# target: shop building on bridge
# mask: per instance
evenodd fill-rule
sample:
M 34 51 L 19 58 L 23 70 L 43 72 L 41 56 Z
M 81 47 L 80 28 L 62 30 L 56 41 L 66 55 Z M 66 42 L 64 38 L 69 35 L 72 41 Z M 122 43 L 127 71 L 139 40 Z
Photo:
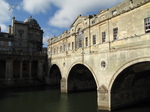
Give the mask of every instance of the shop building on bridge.
M 96 88 L 98 96 L 97 100 L 98 104 L 98 108 L 101 110 L 110 110 L 139 102 L 150 98 L 149 94 L 150 90 L 150 84 L 148 72 L 150 72 L 150 6 L 150 0 L 125 0 L 117 5 L 109 9 L 101 10 L 98 14 L 85 16 L 79 15 L 76 19 L 71 25 L 69 30 L 65 31 L 58 37 L 53 37 L 48 40 L 48 45 L 49 75 L 50 79 L 48 80 L 50 84 L 61 84 L 61 92 L 69 92 L 90 90 Z

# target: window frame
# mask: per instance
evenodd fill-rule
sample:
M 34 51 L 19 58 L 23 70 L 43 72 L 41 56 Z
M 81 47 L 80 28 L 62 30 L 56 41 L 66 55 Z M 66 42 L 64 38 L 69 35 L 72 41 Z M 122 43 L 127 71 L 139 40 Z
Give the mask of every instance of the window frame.
M 88 44 L 88 37 L 86 37 L 85 40 L 85 45 L 87 48 Z
M 102 43 L 106 42 L 106 32 L 104 32 L 106 31 L 102 32 Z
M 96 35 L 93 35 L 93 39 L 92 37 L 93 41 L 93 45 L 97 44 L 96 43 Z
M 144 21 L 145 33 L 150 33 L 150 17 L 146 18 L 145 17 Z
M 117 27 L 113 29 L 113 38 L 114 40 L 118 40 L 118 27 Z

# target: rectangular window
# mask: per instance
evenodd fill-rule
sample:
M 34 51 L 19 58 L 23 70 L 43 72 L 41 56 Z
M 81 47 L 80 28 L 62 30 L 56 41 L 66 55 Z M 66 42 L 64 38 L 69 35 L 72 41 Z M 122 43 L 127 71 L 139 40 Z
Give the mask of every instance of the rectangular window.
M 117 40 L 118 38 L 118 28 L 114 28 L 113 30 L 113 34 L 114 40 Z
M 57 51 L 56 51 L 58 54 L 58 48 L 57 46 Z
M 22 32 L 19 32 L 19 37 L 22 38 L 22 34 L 23 36 Z
M 74 42 L 72 42 L 72 51 L 74 48 Z
M 55 52 L 55 47 L 54 50 L 54 55 L 56 51 Z
M 118 13 L 116 12 L 118 11 L 114 10 L 112 11 L 112 15 L 114 15 Z
M 82 46 L 82 39 L 79 39 L 79 48 L 83 47 Z
M 0 41 L 0 45 L 4 45 L 4 42 L 2 41 Z
M 62 46 L 60 46 L 60 52 L 62 52 Z
M 64 52 L 65 50 L 65 44 L 64 46 Z
M 88 37 L 86 37 L 85 42 L 86 46 L 88 46 Z
M 149 33 L 150 31 L 150 17 L 148 18 L 147 18 L 144 20 L 145 24 L 145 33 Z
M 9 47 L 12 46 L 12 42 L 8 42 L 8 45 Z
M 48 52 L 49 56 L 51 53 L 51 51 L 49 49 Z
M 70 50 L 70 43 L 68 43 L 68 50 Z
M 106 32 L 102 32 L 102 43 L 106 41 Z
M 92 24 L 95 24 L 95 20 L 94 21 L 93 19 Z
M 93 45 L 96 44 L 96 35 L 93 35 Z

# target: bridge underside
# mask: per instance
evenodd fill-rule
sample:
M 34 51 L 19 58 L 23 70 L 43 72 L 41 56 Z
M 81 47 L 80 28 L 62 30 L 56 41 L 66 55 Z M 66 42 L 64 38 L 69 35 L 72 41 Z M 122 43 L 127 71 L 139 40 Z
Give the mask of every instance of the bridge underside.
M 59 69 L 57 65 L 53 65 L 50 70 L 49 76 L 48 79 L 49 81 L 46 82 L 50 85 L 54 85 L 52 86 L 56 85 L 54 86 L 60 86 L 61 74 Z
M 68 81 L 68 92 L 77 92 L 86 91 L 90 91 L 95 90 L 95 92 L 97 88 L 95 80 L 92 74 L 88 68 L 83 65 L 79 64 L 77 65 L 75 65 L 72 69 L 69 74 Z
M 131 66 L 122 71 L 118 76 L 115 81 L 112 87 L 111 92 L 111 109 L 115 109 L 127 106 L 133 104 L 134 104 L 145 101 L 150 100 L 150 62 L 142 62 L 144 63 L 139 63 Z

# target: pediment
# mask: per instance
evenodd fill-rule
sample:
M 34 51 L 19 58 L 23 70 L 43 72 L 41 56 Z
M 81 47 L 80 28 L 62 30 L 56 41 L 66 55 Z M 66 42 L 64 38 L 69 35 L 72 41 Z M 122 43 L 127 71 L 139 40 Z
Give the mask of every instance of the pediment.
M 86 17 L 87 16 L 83 16 L 79 15 L 75 20 L 70 27 L 71 28 L 79 24 L 80 23 L 82 23 Z

